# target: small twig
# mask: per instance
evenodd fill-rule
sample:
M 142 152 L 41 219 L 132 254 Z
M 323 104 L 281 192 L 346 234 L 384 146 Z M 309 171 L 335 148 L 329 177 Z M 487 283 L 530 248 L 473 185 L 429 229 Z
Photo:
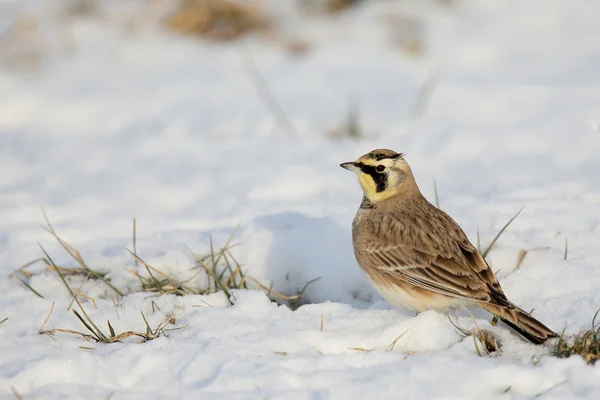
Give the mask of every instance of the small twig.
M 564 258 L 565 262 L 567 260 L 568 252 L 568 241 L 566 237 L 565 239 L 565 243 Z
M 10 318 L 8 317 L 3 318 L 5 319 L 0 320 L 0 324 L 4 323 L 5 322 Z
M 482 257 L 485 259 L 489 253 L 493 248 L 496 242 L 502 234 L 507 228 L 516 218 L 521 212 L 523 210 L 524 206 L 502 227 L 502 228 L 494 238 L 486 250 L 482 253 Z
M 438 190 L 436 181 L 434 178 L 434 189 L 436 205 L 437 208 L 440 208 L 440 206 L 438 194 Z

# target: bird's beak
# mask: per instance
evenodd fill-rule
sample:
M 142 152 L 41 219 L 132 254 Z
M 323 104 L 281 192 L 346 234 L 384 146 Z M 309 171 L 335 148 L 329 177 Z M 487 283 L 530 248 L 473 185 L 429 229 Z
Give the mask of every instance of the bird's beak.
M 340 168 L 341 167 L 355 173 L 359 173 L 361 171 L 359 167 L 358 166 L 357 167 L 355 162 L 347 162 L 340 164 Z

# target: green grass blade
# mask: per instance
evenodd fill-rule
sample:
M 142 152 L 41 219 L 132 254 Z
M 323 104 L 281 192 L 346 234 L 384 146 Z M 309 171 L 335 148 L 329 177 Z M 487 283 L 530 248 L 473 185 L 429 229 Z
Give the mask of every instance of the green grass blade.
M 29 284 L 18 276 L 16 275 L 15 275 L 22 283 L 36 295 L 41 298 L 43 298 L 45 297 L 38 292 Z
M 107 320 L 107 322 L 109 330 L 111 337 L 115 337 L 116 335 L 114 330 L 109 320 Z

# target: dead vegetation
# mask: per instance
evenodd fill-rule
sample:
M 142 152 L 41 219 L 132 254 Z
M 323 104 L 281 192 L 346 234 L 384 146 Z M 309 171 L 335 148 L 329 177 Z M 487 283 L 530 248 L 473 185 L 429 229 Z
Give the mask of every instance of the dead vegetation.
M 179 296 L 192 295 L 201 295 L 222 292 L 232 305 L 235 299 L 233 290 L 246 289 L 250 287 L 263 289 L 270 300 L 285 304 L 294 310 L 304 303 L 304 295 L 309 286 L 319 278 L 307 282 L 301 290 L 294 294 L 284 294 L 273 290 L 272 283 L 268 286 L 245 274 L 242 267 L 230 250 L 236 245 L 231 243 L 236 233 L 235 229 L 222 247 L 216 249 L 211 237 L 208 254 L 201 256 L 188 249 L 196 264 L 192 270 L 198 270 L 188 279 L 178 279 L 149 264 L 137 254 L 136 222 L 134 218 L 133 225 L 132 250 L 126 249 L 133 258 L 136 269 L 124 268 L 140 281 L 140 288 L 133 292 L 143 292 L 159 296 L 171 294 Z M 99 324 L 90 317 L 85 308 L 85 302 L 96 308 L 96 299 L 82 292 L 83 286 L 87 281 L 96 280 L 107 286 L 113 292 L 113 303 L 118 316 L 117 303 L 119 298 L 127 294 L 112 284 L 106 273 L 100 272 L 90 267 L 76 248 L 68 243 L 57 234 L 44 212 L 46 223 L 44 227 L 57 241 L 63 249 L 76 263 L 76 267 L 57 265 L 45 249 L 40 245 L 44 256 L 31 261 L 14 271 L 10 276 L 20 280 L 36 297 L 45 297 L 31 285 L 30 280 L 35 275 L 56 273 L 72 299 L 69 309 L 76 303 L 77 308 L 71 311 L 85 329 L 80 331 L 58 328 L 46 330 L 45 327 L 54 309 L 54 302 L 39 332 L 52 337 L 57 333 L 72 334 L 84 339 L 102 343 L 115 343 L 133 336 L 141 338 L 143 342 L 155 339 L 181 327 L 169 327 L 175 323 L 174 317 L 169 317 L 155 328 L 151 327 L 143 313 L 140 314 L 145 329 L 136 331 L 115 332 L 110 321 L 106 321 L 107 329 L 101 329 Z M 43 263 L 47 266 L 38 272 L 30 272 L 28 268 L 38 263 Z M 189 283 L 202 273 L 206 279 L 195 280 L 205 283 L 193 285 Z M 72 284 L 74 278 L 81 278 L 76 290 Z M 158 308 L 153 300 L 152 309 Z M 9 319 L 4 318 L 0 324 Z
M 587 330 L 582 330 L 574 336 L 568 336 L 563 333 L 559 338 L 553 348 L 552 353 L 555 356 L 559 358 L 567 358 L 573 355 L 580 355 L 586 363 L 593 365 L 600 359 L 600 324 L 596 325 L 596 319 L 600 310 L 595 313 L 595 314 L 592 320 L 591 328 Z
M 361 1 L 362 0 L 327 0 L 326 3 L 326 10 L 331 13 L 335 13 L 338 12 L 343 11 L 355 5 Z
M 166 28 L 176 33 L 200 37 L 216 41 L 230 41 L 250 33 L 267 33 L 271 28 L 271 23 L 264 14 L 258 2 L 247 2 L 227 0 L 182 0 L 179 5 L 165 20 Z

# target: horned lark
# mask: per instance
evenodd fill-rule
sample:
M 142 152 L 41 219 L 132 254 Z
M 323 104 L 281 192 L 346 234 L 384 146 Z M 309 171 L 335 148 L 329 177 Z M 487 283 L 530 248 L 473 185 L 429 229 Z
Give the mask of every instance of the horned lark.
M 360 157 L 357 161 L 344 163 L 340 166 L 356 173 L 364 193 L 363 199 L 352 225 L 354 251 L 357 261 L 381 296 L 394 306 L 403 306 L 419 312 L 430 309 L 446 312 L 451 308 L 478 305 L 503 321 L 526 339 L 537 345 L 558 335 L 508 300 L 493 272 L 456 222 L 444 212 L 429 203 L 421 193 L 416 183 L 410 167 L 401 154 L 385 149 L 378 149 Z

